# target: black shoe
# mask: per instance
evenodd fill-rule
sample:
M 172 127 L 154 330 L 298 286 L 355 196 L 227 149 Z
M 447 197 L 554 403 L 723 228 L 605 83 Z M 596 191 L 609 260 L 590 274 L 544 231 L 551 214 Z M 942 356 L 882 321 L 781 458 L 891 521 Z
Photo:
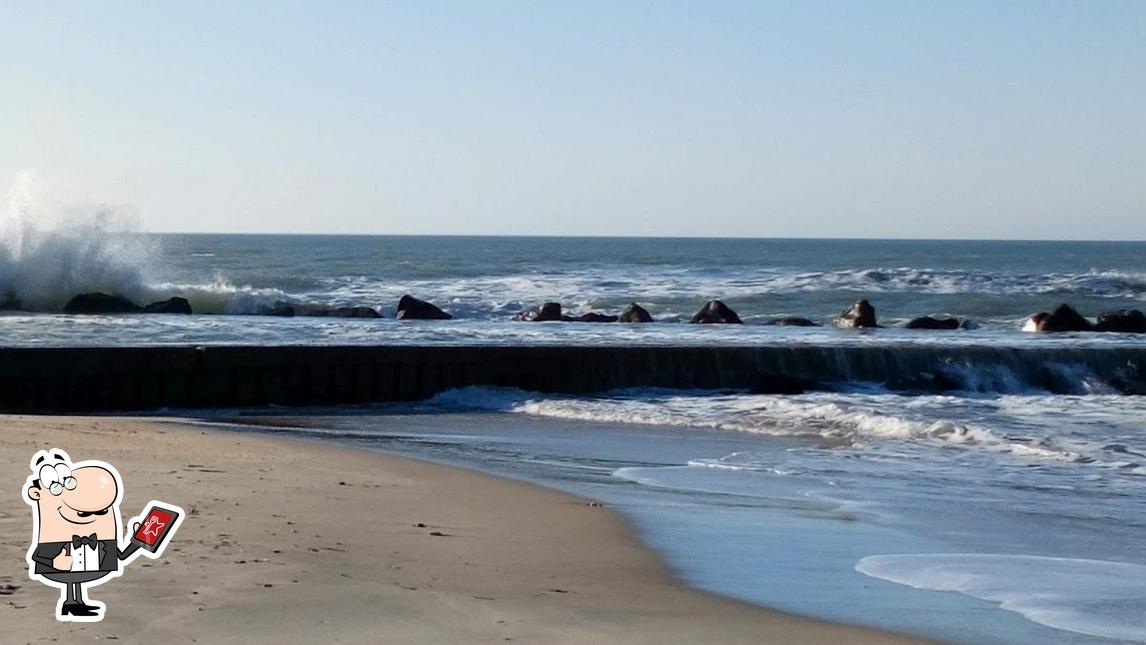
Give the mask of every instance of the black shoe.
M 67 603 L 62 606 L 60 610 L 60 615 L 65 616 L 70 615 L 80 617 L 89 617 L 98 615 L 97 607 L 76 602 L 74 603 Z

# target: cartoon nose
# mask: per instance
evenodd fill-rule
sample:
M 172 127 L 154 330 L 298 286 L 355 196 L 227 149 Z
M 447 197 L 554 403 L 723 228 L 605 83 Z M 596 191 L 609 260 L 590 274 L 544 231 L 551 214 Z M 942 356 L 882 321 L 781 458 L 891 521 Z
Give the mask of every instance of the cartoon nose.
M 72 490 L 64 492 L 66 504 L 77 511 L 94 512 L 102 510 L 112 505 L 117 497 L 118 489 L 114 476 L 106 469 L 94 466 L 80 467 L 72 471 L 72 475 L 76 480 L 76 487 Z

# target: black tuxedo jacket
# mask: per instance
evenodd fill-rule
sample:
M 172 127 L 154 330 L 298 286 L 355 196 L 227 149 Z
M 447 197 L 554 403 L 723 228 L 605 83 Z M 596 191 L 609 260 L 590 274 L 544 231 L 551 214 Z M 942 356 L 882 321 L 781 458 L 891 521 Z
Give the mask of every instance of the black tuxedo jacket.
M 52 562 L 59 554 L 62 548 L 66 547 L 69 555 L 72 551 L 71 542 L 47 542 L 38 544 L 31 558 L 35 563 L 35 574 L 64 573 L 52 567 Z M 99 540 L 97 549 L 98 557 L 98 564 L 97 571 L 108 573 L 118 571 L 120 567 L 120 560 L 126 555 L 119 550 L 117 540 Z

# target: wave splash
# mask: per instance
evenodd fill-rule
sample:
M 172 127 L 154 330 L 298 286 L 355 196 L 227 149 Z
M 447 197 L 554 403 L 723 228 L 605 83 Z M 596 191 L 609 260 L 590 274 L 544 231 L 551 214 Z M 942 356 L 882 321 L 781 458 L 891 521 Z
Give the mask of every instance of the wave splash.
M 118 293 L 133 299 L 144 299 L 153 292 L 146 284 L 146 269 L 154 252 L 151 244 L 138 234 L 138 228 L 132 219 L 106 207 L 99 208 L 87 215 L 52 217 L 37 208 L 35 196 L 35 173 L 26 171 L 20 174 L 9 190 L 7 204 L 0 213 L 0 303 L 4 308 L 34 311 L 60 311 L 70 298 L 80 293 L 98 291 Z
M 6 202 L 0 209 L 0 309 L 40 312 L 60 312 L 71 298 L 82 293 L 99 292 L 117 294 L 143 304 L 176 296 L 187 297 L 196 313 L 235 314 L 261 314 L 280 304 L 298 304 L 300 300 L 280 289 L 236 286 L 220 275 L 212 282 L 197 284 L 152 283 L 149 279 L 160 248 L 144 234 L 135 219 L 104 205 L 79 213 L 56 213 L 42 205 L 38 195 L 36 172 L 27 170 L 20 173 L 9 189 Z

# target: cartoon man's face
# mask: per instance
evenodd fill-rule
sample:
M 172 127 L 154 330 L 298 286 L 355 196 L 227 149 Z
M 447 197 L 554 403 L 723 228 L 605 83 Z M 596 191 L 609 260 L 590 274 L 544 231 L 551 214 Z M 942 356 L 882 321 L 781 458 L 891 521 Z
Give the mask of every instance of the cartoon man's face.
M 91 465 L 76 467 L 73 471 L 67 463 L 48 463 L 41 466 L 38 472 L 39 478 L 30 485 L 26 492 L 38 514 L 38 541 L 43 542 L 69 541 L 73 535 L 88 535 L 94 532 L 99 540 L 118 539 L 117 521 L 119 513 L 116 507 L 120 496 L 119 486 L 115 474 L 103 467 Z

